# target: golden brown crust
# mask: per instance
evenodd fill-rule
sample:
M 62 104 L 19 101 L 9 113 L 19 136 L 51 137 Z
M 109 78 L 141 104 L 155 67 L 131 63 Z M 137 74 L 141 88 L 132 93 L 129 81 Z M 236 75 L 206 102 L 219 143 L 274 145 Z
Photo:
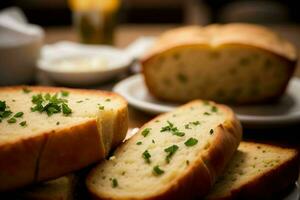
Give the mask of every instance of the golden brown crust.
M 237 44 L 256 47 L 273 53 L 286 59 L 292 61 L 296 61 L 297 57 L 297 52 L 294 46 L 289 42 L 282 38 L 278 35 L 265 27 L 251 24 L 241 23 L 232 23 L 230 24 L 221 25 L 219 24 L 214 24 L 203 27 L 195 26 L 190 26 L 174 29 L 166 32 L 160 36 L 148 53 L 142 60 L 142 62 L 145 62 L 154 56 L 163 52 L 167 50 L 181 46 L 190 45 L 198 45 L 214 47 L 219 47 L 224 45 L 233 44 Z
M 272 199 L 276 198 L 278 194 L 279 194 L 290 186 L 296 183 L 299 173 L 299 156 L 298 151 L 294 150 L 294 155 L 287 161 L 275 168 L 262 175 L 257 175 L 255 179 L 251 180 L 240 187 L 232 191 L 227 196 L 217 197 L 210 197 L 206 199 L 213 200 L 234 200 L 243 199 L 247 200 L 258 199 Z
M 209 192 L 218 175 L 222 172 L 237 148 L 241 139 L 242 131 L 240 123 L 235 116 L 231 109 L 226 106 L 218 105 L 228 116 L 228 118 L 222 126 L 223 128 L 218 127 L 215 132 L 218 136 L 204 155 L 199 157 L 194 163 L 189 165 L 189 169 L 169 185 L 166 189 L 155 196 L 146 198 L 148 200 L 165 200 L 163 199 L 177 200 L 198 198 L 202 197 Z M 89 174 L 86 180 L 87 187 L 93 199 L 108 200 L 118 200 L 114 198 L 103 197 L 91 187 L 89 187 L 89 182 L 92 178 L 93 174 L 96 169 L 93 169 Z M 143 125 L 140 129 L 147 126 L 148 124 L 165 116 L 167 114 L 162 114 Z M 195 100 L 182 106 L 183 107 L 189 107 L 195 103 L 202 102 L 199 100 Z M 125 145 L 121 145 L 116 151 L 122 151 Z M 211 166 L 214 164 L 219 164 L 219 166 Z M 135 136 L 130 139 L 134 140 Z M 120 198 L 123 200 L 127 198 Z
M 43 181 L 62 176 L 67 172 L 75 171 L 105 157 L 105 151 L 104 147 L 100 143 L 100 136 L 97 129 L 96 119 L 91 120 L 71 127 L 55 131 L 54 129 L 52 132 L 46 133 L 48 139 L 44 146 L 39 159 L 38 173 L 36 179 L 37 182 Z
M 36 137 L 32 137 L 25 140 L 20 140 L 12 143 L 8 143 L 0 146 L 0 191 L 5 191 L 10 189 L 14 189 L 24 185 L 33 183 L 35 178 L 37 161 L 40 151 L 46 140 L 46 136 L 42 135 Z
M 214 183 L 224 170 L 226 166 L 229 162 L 235 153 L 242 138 L 242 127 L 240 123 L 232 111 L 227 107 L 222 105 L 218 105 L 222 110 L 227 113 L 228 119 L 224 123 L 219 125 L 214 132 L 217 136 L 217 137 L 214 143 L 210 144 L 213 148 L 210 148 L 210 151 L 203 155 L 203 159 L 208 169 L 210 169 L 210 173 L 212 178 L 212 182 Z
M 0 144 L 0 191 L 6 191 L 37 182 L 47 180 L 58 177 L 65 174 L 81 168 L 104 158 L 109 150 L 105 150 L 101 142 L 100 135 L 98 132 L 96 119 L 88 119 L 84 122 L 70 127 L 65 127 L 48 132 L 44 132 L 31 137 L 25 137 L 21 140 L 18 140 L 13 142 Z M 118 136 L 113 138 L 114 145 L 119 144 L 124 139 L 127 126 L 127 103 L 123 98 L 111 92 L 100 91 L 96 90 L 87 90 L 63 88 L 43 87 L 17 86 L 13 87 L 1 87 L 0 91 L 18 91 L 25 87 L 31 90 L 41 92 L 58 92 L 65 90 L 76 93 L 85 93 L 88 95 L 106 96 L 110 98 L 117 98 L 122 102 L 123 106 L 118 111 L 116 123 L 114 125 L 114 133 Z

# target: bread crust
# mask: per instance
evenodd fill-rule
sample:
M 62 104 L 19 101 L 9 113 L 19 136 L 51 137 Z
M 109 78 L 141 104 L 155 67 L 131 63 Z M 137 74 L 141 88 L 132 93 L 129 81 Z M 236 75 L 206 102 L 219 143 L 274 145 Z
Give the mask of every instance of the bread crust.
M 222 126 L 224 128 L 219 127 L 215 129 L 215 132 L 218 136 L 206 151 L 203 156 L 199 156 L 197 160 L 189 165 L 189 168 L 179 177 L 168 186 L 165 190 L 154 196 L 142 199 L 147 200 L 162 200 L 166 199 L 173 200 L 177 200 L 198 198 L 202 197 L 209 192 L 218 175 L 223 171 L 228 161 L 229 161 L 236 150 L 241 139 L 242 133 L 241 125 L 231 110 L 225 106 L 218 105 L 220 106 L 218 107 L 228 114 L 228 118 Z M 92 187 L 89 187 L 89 181 L 91 181 L 93 174 L 96 169 L 93 169 L 87 177 L 86 184 L 93 199 L 104 200 L 121 200 L 137 199 L 135 198 L 113 198 L 102 196 Z M 199 100 L 195 100 L 181 107 L 187 107 L 191 106 L 195 103 L 202 102 Z M 147 124 L 153 121 L 158 120 L 166 114 L 162 114 L 144 125 L 141 129 L 147 126 Z M 124 144 L 117 149 L 117 151 L 122 151 Z M 221 164 L 218 166 L 214 166 L 214 164 Z M 131 140 L 134 139 L 135 135 Z
M 174 29 L 167 31 L 161 35 L 149 51 L 142 59 L 142 64 L 152 57 L 173 48 L 184 46 L 195 45 L 207 46 L 213 48 L 218 47 L 218 48 L 224 45 L 236 44 L 253 47 L 273 53 L 286 59 L 286 60 L 295 61 L 297 60 L 297 50 L 290 42 L 280 37 L 280 36 L 263 26 L 244 23 L 232 23 L 224 25 L 214 24 L 203 27 L 199 26 L 188 26 Z
M 6 191 L 18 188 L 30 184 L 51 179 L 79 169 L 102 159 L 106 156 L 110 149 L 104 149 L 102 139 L 98 131 L 96 119 L 87 119 L 83 123 L 77 124 L 73 126 L 54 129 L 48 132 L 43 132 L 30 137 L 25 137 L 21 140 L 13 141 L 9 143 L 0 143 L 0 191 Z M 110 98 L 117 98 L 122 102 L 122 106 L 117 111 L 117 118 L 113 128 L 114 129 L 112 142 L 115 146 L 121 142 L 124 138 L 128 127 L 127 110 L 127 102 L 121 97 L 113 93 L 101 91 L 63 88 L 43 87 L 17 86 L 12 87 L 4 87 L 0 88 L 1 92 L 10 91 L 18 91 L 24 88 L 39 92 L 58 92 L 65 90 L 76 93 L 91 95 L 106 96 Z
M 206 200 L 234 200 L 243 199 L 247 200 L 258 199 L 272 199 L 276 198 L 278 194 L 279 194 L 290 186 L 294 185 L 298 178 L 299 172 L 299 153 L 295 150 L 291 150 L 294 154 L 289 160 L 283 163 L 277 167 L 267 172 L 262 175 L 259 175 L 253 179 L 249 181 L 240 187 L 231 191 L 227 195 L 220 197 L 213 197 L 209 196 Z M 264 145 L 265 146 L 273 146 L 271 145 Z

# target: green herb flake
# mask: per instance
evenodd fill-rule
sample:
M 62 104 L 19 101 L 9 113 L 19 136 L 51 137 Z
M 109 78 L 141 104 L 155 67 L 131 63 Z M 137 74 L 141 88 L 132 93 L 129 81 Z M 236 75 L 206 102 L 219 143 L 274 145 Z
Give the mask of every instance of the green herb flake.
M 140 133 L 145 137 L 150 133 L 151 129 L 152 128 L 146 128 Z
M 23 127 L 27 125 L 27 122 L 25 121 L 23 121 L 18 124 Z
M 188 161 L 190 160 L 186 160 L 186 165 L 188 166 L 190 162 Z
M 170 132 L 174 135 L 181 137 L 185 135 L 185 134 L 184 132 L 180 132 L 177 127 L 175 127 L 173 123 L 169 121 L 166 122 L 169 124 L 161 128 L 160 132 Z
M 152 143 L 155 144 L 155 142 L 152 138 Z
M 216 106 L 212 106 L 211 111 L 214 112 L 218 112 L 218 108 Z
M 69 96 L 69 92 L 67 91 L 61 91 L 61 95 L 64 97 L 68 97 Z
M 3 119 L 9 117 L 12 113 L 9 109 L 9 107 L 7 106 L 5 101 L 0 101 L 0 121 L 1 123 Z
M 6 121 L 9 123 L 16 123 L 17 119 L 16 121 L 16 118 L 13 117 L 8 120 Z
M 5 111 L 6 107 L 6 102 L 4 101 L 0 101 L 0 111 Z
M 97 107 L 100 109 L 98 110 L 104 110 L 104 108 L 106 107 L 102 106 Z
M 112 181 L 112 188 L 114 188 L 118 187 L 118 183 L 117 179 L 114 178 L 110 181 Z
M 107 102 L 110 102 L 112 100 L 108 98 L 104 100 Z
M 16 118 L 22 117 L 24 114 L 23 112 L 18 112 L 13 116 Z
M 185 129 L 191 129 L 189 122 L 188 124 L 185 124 Z
M 177 78 L 180 82 L 185 83 L 186 83 L 188 79 L 187 78 L 185 75 L 180 73 L 180 74 L 177 75 Z
M 137 145 L 141 145 L 143 143 L 140 141 L 135 144 Z
M 76 103 L 82 103 L 84 101 L 82 100 L 78 100 L 80 101 L 76 101 Z
M 59 98 L 57 93 L 52 96 L 48 93 L 44 94 L 46 95 L 39 94 L 35 95 L 32 96 L 32 103 L 35 104 L 31 107 L 31 111 L 33 112 L 37 112 L 37 111 L 41 113 L 44 112 L 46 112 L 48 116 L 50 116 L 56 113 L 61 113 L 62 111 L 64 115 L 70 115 L 68 114 L 72 113 L 72 109 L 67 106 L 69 105 L 65 104 L 69 101 L 63 98 Z
M 58 121 L 57 120 L 56 125 L 59 125 L 61 123 Z
M 196 145 L 198 142 L 198 140 L 194 138 L 193 139 L 192 137 L 188 139 L 184 144 L 189 147 L 192 146 Z
M 164 170 L 160 169 L 160 168 L 157 164 L 154 168 L 153 166 L 153 174 L 158 176 L 163 174 L 164 172 Z
M 152 162 L 150 160 L 151 156 L 149 152 L 148 151 L 148 150 L 145 150 L 142 155 L 142 156 L 145 160 L 147 164 L 148 162 L 148 164 Z
M 185 124 L 185 129 L 192 129 L 191 126 L 194 125 L 192 126 L 197 126 L 201 124 L 200 121 L 193 121 L 195 122 L 190 122 L 187 124 Z
M 22 88 L 22 91 L 26 94 L 27 94 L 33 91 L 29 90 L 31 89 L 26 88 Z
M 210 105 L 210 102 L 205 100 L 203 102 L 204 105 Z
M 167 153 L 168 153 L 166 157 L 166 162 L 169 163 L 171 158 L 179 148 L 177 145 L 173 145 L 163 150 Z
M 64 103 L 62 105 L 63 114 L 66 115 L 68 115 L 72 113 L 72 109 L 68 107 L 68 105 Z
M 206 112 L 202 113 L 205 115 L 212 115 L 210 113 Z
M 209 132 L 210 134 L 211 136 L 214 132 L 213 128 L 212 130 L 211 128 Z

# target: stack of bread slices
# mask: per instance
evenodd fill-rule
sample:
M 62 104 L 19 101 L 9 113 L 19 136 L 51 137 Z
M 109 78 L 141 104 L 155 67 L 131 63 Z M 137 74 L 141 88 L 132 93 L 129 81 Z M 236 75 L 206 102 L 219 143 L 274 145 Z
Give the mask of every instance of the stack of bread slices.
M 205 27 L 186 27 L 169 31 L 162 35 L 142 60 L 143 72 L 146 84 L 151 94 L 159 99 L 183 103 L 188 102 L 172 111 L 156 117 L 142 126 L 135 135 L 124 141 L 128 128 L 128 117 L 127 102 L 117 94 L 103 91 L 62 88 L 18 86 L 0 88 L 0 199 L 72 200 L 77 199 L 130 200 L 183 200 L 202 199 L 213 200 L 236 199 L 272 199 L 295 185 L 299 172 L 299 158 L 296 150 L 258 143 L 242 142 L 242 126 L 230 107 L 213 102 L 239 104 L 261 103 L 277 99 L 283 94 L 292 75 L 297 61 L 297 53 L 294 46 L 281 37 L 264 27 L 246 24 L 228 24 L 226 25 L 212 25 Z
M 0 190 L 4 199 L 43 199 L 52 200 L 57 199 L 70 200 L 75 199 L 78 188 L 78 180 L 75 175 L 63 176 L 83 168 L 90 170 L 84 180 L 89 196 L 79 197 L 85 199 L 91 197 L 95 199 L 169 199 L 234 199 L 238 198 L 249 199 L 271 198 L 275 194 L 293 185 L 298 177 L 298 155 L 295 150 L 255 143 L 241 142 L 242 134 L 241 124 L 229 107 L 209 101 L 196 100 L 179 107 L 173 111 L 156 117 L 147 123 L 133 136 L 122 143 L 127 131 L 127 103 L 116 94 L 98 91 L 43 87 L 5 87 L 0 90 L 0 109 L 1 114 L 0 133 Z M 89 166 L 94 163 L 99 163 L 95 166 Z

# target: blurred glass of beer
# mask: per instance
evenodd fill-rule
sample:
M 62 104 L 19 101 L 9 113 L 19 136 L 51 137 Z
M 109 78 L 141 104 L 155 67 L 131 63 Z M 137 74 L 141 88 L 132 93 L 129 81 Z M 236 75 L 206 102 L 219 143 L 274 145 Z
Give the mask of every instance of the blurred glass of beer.
M 73 21 L 75 28 L 78 33 L 81 42 L 91 44 L 113 44 L 114 36 L 114 31 L 117 21 L 117 16 L 121 1 L 122 0 L 69 0 L 69 5 L 73 13 Z

